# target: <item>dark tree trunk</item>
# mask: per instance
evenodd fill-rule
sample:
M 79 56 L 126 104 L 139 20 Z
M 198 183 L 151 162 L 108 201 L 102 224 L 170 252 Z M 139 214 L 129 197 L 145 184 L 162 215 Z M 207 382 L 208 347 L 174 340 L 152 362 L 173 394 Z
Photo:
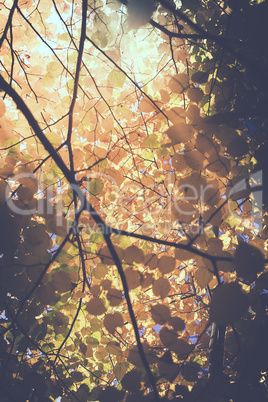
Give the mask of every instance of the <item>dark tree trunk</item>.
M 218 325 L 214 322 L 212 325 L 209 346 L 209 377 L 210 379 L 214 378 L 222 373 L 223 369 L 224 346 L 224 342 L 225 334 L 226 327 Z

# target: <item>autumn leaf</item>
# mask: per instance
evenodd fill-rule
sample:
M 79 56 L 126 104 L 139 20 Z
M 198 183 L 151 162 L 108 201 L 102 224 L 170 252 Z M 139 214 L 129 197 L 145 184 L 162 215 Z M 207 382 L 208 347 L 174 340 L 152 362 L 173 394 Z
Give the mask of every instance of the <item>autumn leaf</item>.
M 172 326 L 174 330 L 179 331 L 183 331 L 185 328 L 185 324 L 184 320 L 179 317 L 173 316 L 175 317 L 170 317 L 168 320 L 168 324 Z
M 210 305 L 210 319 L 212 322 L 216 322 L 221 325 L 228 325 L 232 324 L 240 319 L 246 310 L 248 306 L 248 299 L 247 295 L 243 292 L 240 285 L 236 282 L 230 282 L 217 287 L 214 291 L 212 297 Z
M 87 183 L 86 187 L 90 194 L 94 196 L 96 196 L 100 194 L 103 189 L 104 185 L 101 179 L 99 178 L 95 178 L 97 179 L 93 179 Z
M 205 288 L 208 284 L 213 278 L 213 274 L 205 267 L 199 267 L 196 272 L 195 275 L 195 279 L 197 283 L 201 288 Z
M 141 373 L 136 369 L 134 369 L 125 374 L 125 375 L 122 379 L 121 383 L 122 383 L 123 388 L 129 391 L 133 392 L 137 391 L 140 387 L 141 377 Z
M 124 323 L 124 322 L 123 318 L 121 314 L 117 312 L 116 312 L 112 314 L 106 314 L 103 323 L 108 332 L 109 332 L 113 335 L 117 327 L 123 327 Z
M 188 74 L 182 73 L 178 74 L 176 74 L 176 75 L 172 77 L 168 84 L 171 91 L 178 94 L 183 93 L 189 86 L 189 78 Z
M 52 319 L 52 323 L 55 331 L 55 333 L 64 333 L 68 326 L 69 320 L 69 318 L 62 313 L 60 312 L 56 312 Z
M 87 303 L 86 310 L 89 314 L 98 316 L 104 314 L 106 311 L 106 309 L 102 300 L 103 299 L 97 298 L 93 298 Z
M 111 306 L 118 306 L 122 301 L 122 292 L 120 290 L 113 288 L 108 289 L 107 298 Z
M 124 271 L 128 285 L 129 290 L 130 289 L 134 289 L 141 285 L 141 277 L 140 273 L 136 270 L 135 270 L 130 267 Z
M 27 0 L 2 7 L 0 22 L 0 149 L 0 289 L 2 394 L 10 401 L 69 400 L 110 402 L 194 399 L 217 402 L 225 398 L 236 401 L 238 388 L 240 400 L 263 400 L 266 383 L 264 365 L 267 338 L 267 271 L 266 267 L 268 227 L 267 206 L 267 78 L 268 52 L 259 39 L 267 37 L 267 2 L 234 2 L 147 0 L 76 2 L 56 1 L 51 8 L 47 2 Z M 215 342 L 215 333 L 222 342 Z M 239 183 L 243 187 L 234 193 Z
M 144 258 L 144 254 L 143 251 L 136 246 L 134 245 L 127 247 L 124 251 L 124 257 L 123 257 L 126 263 L 131 264 L 134 262 L 139 263 L 143 262 Z
M 237 272 L 238 276 L 242 277 L 246 281 L 251 283 L 257 279 L 257 273 L 261 272 L 264 268 L 264 257 L 261 251 L 257 248 L 252 245 L 245 243 L 240 243 L 235 251 L 234 262 L 235 268 Z
M 151 312 L 153 320 L 158 324 L 164 325 L 169 319 L 170 315 L 170 311 L 168 307 L 164 305 L 156 305 L 151 307 Z
M 191 80 L 194 82 L 196 82 L 200 84 L 206 83 L 208 79 L 209 75 L 209 73 L 207 72 L 197 71 L 199 72 L 195 72 L 191 77 Z
M 194 130 L 191 125 L 188 125 L 184 123 L 177 123 L 170 127 L 166 132 L 166 134 L 173 143 L 176 144 L 183 142 L 189 141 L 193 138 L 194 132 Z
M 178 374 L 179 370 L 179 364 L 174 363 L 172 359 L 172 357 L 170 351 L 166 351 L 163 356 L 159 359 L 158 363 L 158 367 L 160 376 L 166 378 L 164 379 L 170 380 Z
M 168 279 L 164 278 L 160 278 L 153 282 L 153 291 L 155 295 L 155 296 L 159 296 L 163 299 L 169 294 L 170 288 L 170 284 Z

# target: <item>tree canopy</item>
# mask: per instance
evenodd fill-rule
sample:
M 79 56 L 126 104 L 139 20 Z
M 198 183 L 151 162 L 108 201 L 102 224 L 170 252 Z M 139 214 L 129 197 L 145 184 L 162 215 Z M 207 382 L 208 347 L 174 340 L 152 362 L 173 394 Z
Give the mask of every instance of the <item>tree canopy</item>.
M 268 399 L 268 334 L 267 311 L 268 274 L 267 265 L 268 211 L 267 160 L 268 142 L 268 48 L 267 1 L 159 0 L 5 0 L 0 3 L 0 287 L 0 372 L 1 402 L 93 401 L 108 402 L 178 401 L 189 402 L 262 402 Z

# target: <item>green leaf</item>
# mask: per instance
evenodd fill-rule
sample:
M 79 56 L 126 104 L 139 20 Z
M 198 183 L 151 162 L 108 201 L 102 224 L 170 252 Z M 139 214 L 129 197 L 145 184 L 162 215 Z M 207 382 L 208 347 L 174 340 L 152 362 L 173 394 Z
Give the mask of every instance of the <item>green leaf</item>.
M 109 80 L 113 82 L 115 87 L 123 87 L 124 83 L 125 83 L 126 77 L 124 73 L 120 71 L 114 70 L 112 70 L 109 74 L 107 78 Z
M 103 49 L 104 48 L 107 46 L 108 42 L 107 34 L 104 30 L 102 31 L 97 30 L 92 36 L 91 38 L 94 43 L 99 47 Z
M 9 148 L 7 156 L 9 156 L 13 157 L 17 156 L 20 150 L 20 145 L 14 145 L 18 143 L 18 139 L 16 138 L 10 138 L 6 140 L 5 139 L 4 146 L 7 148 Z
M 100 194 L 104 186 L 104 185 L 101 179 L 99 178 L 95 178 L 97 179 L 93 179 L 89 182 L 86 185 L 87 190 L 89 191 L 91 195 L 96 196 Z
M 160 145 L 157 134 L 151 134 L 144 140 L 143 145 L 151 149 L 156 149 L 160 147 Z
M 93 232 L 90 237 L 90 242 L 97 243 L 95 244 L 102 243 L 104 241 L 104 237 L 102 233 L 103 232 L 98 231 L 97 232 Z

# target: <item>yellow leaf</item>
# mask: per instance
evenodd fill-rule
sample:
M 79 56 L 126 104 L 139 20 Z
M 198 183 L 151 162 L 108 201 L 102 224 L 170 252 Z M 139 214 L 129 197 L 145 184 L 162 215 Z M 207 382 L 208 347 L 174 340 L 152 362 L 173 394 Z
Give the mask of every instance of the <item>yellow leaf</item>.
M 48 74 L 53 77 L 57 77 L 56 78 L 60 76 L 63 70 L 63 66 L 57 61 L 53 61 L 48 63 L 46 69 Z
M 119 343 L 114 341 L 109 341 L 106 347 L 107 353 L 112 354 L 110 355 L 120 356 L 122 355 L 122 351 L 121 350 L 120 345 Z
M 115 87 L 123 87 L 124 83 L 126 79 L 126 77 L 124 73 L 120 71 L 114 70 L 112 70 L 109 74 L 107 78 L 108 80 L 112 81 Z
M 93 273 L 93 277 L 97 278 L 95 279 L 100 279 L 104 278 L 107 273 L 107 267 L 103 265 L 99 264 L 94 268 Z
M 90 194 L 94 196 L 96 196 L 100 194 L 104 186 L 103 182 L 101 178 L 96 178 L 94 179 L 93 179 L 86 184 L 86 187 Z

